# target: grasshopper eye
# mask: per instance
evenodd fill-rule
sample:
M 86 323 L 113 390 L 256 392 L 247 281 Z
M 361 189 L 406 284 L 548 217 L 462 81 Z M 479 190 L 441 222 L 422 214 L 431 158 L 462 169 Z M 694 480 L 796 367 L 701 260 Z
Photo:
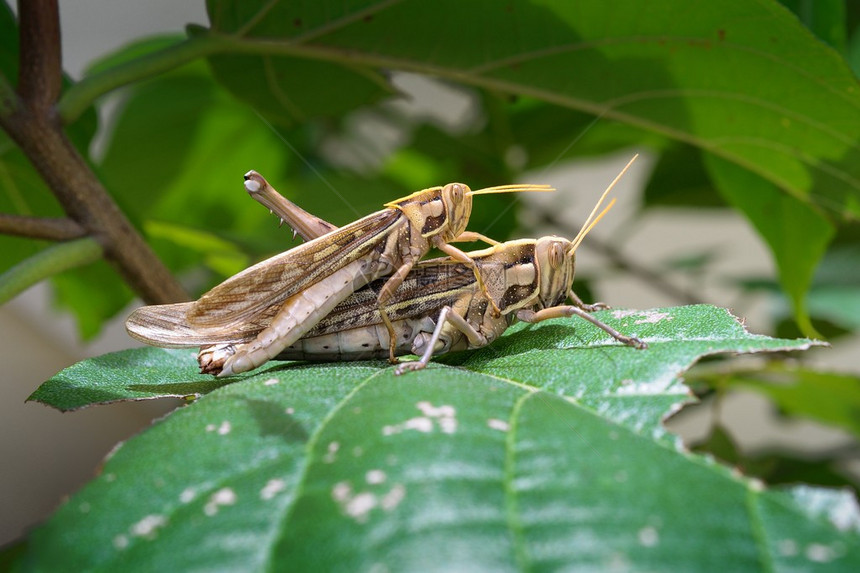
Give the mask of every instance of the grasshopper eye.
M 550 264 L 553 269 L 557 269 L 561 267 L 564 261 L 565 253 L 565 249 L 561 244 L 557 243 L 552 243 L 549 253 L 549 260 Z
M 464 194 L 464 190 L 462 185 L 458 184 L 453 184 L 451 187 L 451 193 L 454 200 L 458 201 L 462 200 Z

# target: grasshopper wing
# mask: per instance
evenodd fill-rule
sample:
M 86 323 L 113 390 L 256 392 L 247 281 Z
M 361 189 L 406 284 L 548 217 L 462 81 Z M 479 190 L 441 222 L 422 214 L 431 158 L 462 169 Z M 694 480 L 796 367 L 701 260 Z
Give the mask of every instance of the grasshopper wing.
M 239 329 L 261 315 L 269 314 L 288 298 L 325 278 L 348 264 L 358 260 L 385 243 L 386 238 L 398 223 L 407 223 L 396 209 L 385 209 L 252 266 L 215 287 L 189 306 L 186 317 L 189 324 L 197 328 L 207 329 L 214 328 Z
M 214 344 L 246 342 L 253 339 L 265 326 L 259 320 L 245 323 L 238 329 L 212 328 L 196 328 L 188 323 L 187 315 L 194 302 L 147 306 L 136 309 L 128 318 L 125 325 L 128 333 L 134 338 L 142 342 L 159 346 L 172 348 L 193 347 Z

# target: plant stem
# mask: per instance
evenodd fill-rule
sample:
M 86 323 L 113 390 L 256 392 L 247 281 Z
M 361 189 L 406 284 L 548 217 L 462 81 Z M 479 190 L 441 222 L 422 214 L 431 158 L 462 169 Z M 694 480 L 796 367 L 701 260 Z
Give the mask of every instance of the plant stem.
M 225 44 L 216 37 L 200 36 L 192 38 L 159 51 L 85 78 L 72 86 L 64 93 L 58 104 L 59 114 L 64 124 L 72 123 L 99 97 L 115 89 L 168 71 L 215 52 Z
M 36 283 L 64 271 L 91 263 L 100 259 L 104 253 L 100 243 L 89 237 L 80 239 L 59 243 L 50 247 L 12 267 L 0 276 L 0 304 L 3 304 Z
M 60 33 L 59 13 L 56 0 L 19 0 L 20 42 L 20 61 L 18 85 L 18 93 L 22 104 L 35 115 L 50 115 L 59 95 L 62 81 Z
M 17 98 L 2 88 L 3 104 L 0 108 L 0 125 L 19 146 L 57 198 L 68 215 L 86 230 L 87 234 L 100 243 L 108 260 L 112 263 L 129 286 L 148 303 L 154 304 L 188 300 L 185 292 L 132 226 L 84 160 L 64 134 L 55 106 L 61 80 L 58 6 L 56 0 L 23 0 L 18 3 L 21 28 L 20 75 Z
M 80 238 L 86 235 L 86 230 L 72 219 L 64 218 L 32 217 L 0 213 L 0 233 L 10 235 L 59 241 Z

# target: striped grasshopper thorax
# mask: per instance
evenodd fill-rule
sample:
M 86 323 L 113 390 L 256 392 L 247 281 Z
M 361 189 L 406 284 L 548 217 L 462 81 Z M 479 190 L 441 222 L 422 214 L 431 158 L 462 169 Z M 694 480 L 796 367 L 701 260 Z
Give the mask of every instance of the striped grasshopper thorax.
M 564 238 L 555 236 L 546 236 L 538 239 L 524 239 L 509 241 L 484 250 L 470 253 L 477 263 L 491 295 L 498 301 L 498 306 L 504 315 L 523 308 L 546 308 L 563 303 L 572 284 L 574 275 L 574 253 L 569 251 L 572 242 Z

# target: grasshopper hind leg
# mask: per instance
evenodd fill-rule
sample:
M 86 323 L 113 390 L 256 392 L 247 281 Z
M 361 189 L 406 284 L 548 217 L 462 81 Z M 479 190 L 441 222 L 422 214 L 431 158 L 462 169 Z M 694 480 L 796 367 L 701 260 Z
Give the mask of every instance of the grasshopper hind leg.
M 575 315 L 588 321 L 603 330 L 618 341 L 626 345 L 639 349 L 647 349 L 647 344 L 639 338 L 624 335 L 612 327 L 602 322 L 577 306 L 569 305 L 546 308 L 539 311 L 523 310 L 518 311 L 516 315 L 519 320 L 530 323 L 536 323 L 553 318 L 569 317 Z
M 314 284 L 286 300 L 269 325 L 257 334 L 253 341 L 235 346 L 235 352 L 224 360 L 220 371 L 210 371 L 222 377 L 251 370 L 263 364 L 297 341 L 309 331 L 325 316 L 357 289 L 373 279 L 373 274 L 377 269 L 375 264 L 368 265 L 365 261 L 357 260 L 340 269 L 323 280 Z
M 395 375 L 401 375 L 407 372 L 424 369 L 431 359 L 442 336 L 445 326 L 449 324 L 466 336 L 471 347 L 483 347 L 490 343 L 487 337 L 476 329 L 472 325 L 449 306 L 445 306 L 440 312 L 435 329 L 426 344 L 420 360 L 402 363 L 395 369 Z

